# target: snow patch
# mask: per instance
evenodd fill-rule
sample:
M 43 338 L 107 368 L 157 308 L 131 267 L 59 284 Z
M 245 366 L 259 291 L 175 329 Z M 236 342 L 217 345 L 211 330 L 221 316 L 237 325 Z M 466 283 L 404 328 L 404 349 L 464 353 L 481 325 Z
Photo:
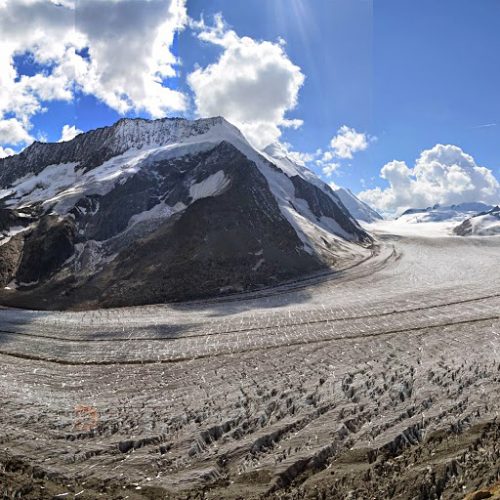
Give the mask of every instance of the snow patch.
M 230 179 L 226 177 L 223 170 L 220 170 L 198 183 L 195 183 L 190 186 L 189 194 L 193 202 L 199 199 L 214 196 L 221 194 L 230 183 Z
M 132 216 L 129 221 L 128 226 L 129 227 L 141 222 L 145 222 L 153 220 L 161 219 L 165 219 L 171 217 L 175 212 L 174 208 L 167 205 L 163 201 L 148 210 Z
M 252 267 L 252 271 L 256 271 L 264 264 L 265 260 L 264 258 L 260 258 L 257 263 Z
M 31 229 L 33 225 L 31 225 L 26 227 L 24 226 L 15 226 L 11 227 L 8 231 L 2 231 L 0 234 L 0 246 L 1 246 L 9 242 L 11 238 L 17 235 L 27 231 Z

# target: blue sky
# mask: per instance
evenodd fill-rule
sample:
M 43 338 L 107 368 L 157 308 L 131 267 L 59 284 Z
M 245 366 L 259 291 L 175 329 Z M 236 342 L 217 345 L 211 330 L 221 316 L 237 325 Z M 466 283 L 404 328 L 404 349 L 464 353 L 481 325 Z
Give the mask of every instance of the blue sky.
M 500 16 L 500 3 L 494 0 L 481 0 L 473 2 L 466 0 L 440 1 L 421 0 L 417 2 L 402 0 L 387 2 L 377 2 L 374 12 L 373 59 L 374 74 L 373 87 L 373 130 L 380 139 L 370 158 L 378 164 L 392 158 L 410 161 L 422 150 L 438 142 L 456 144 L 474 156 L 479 163 L 497 170 L 500 165 L 500 150 L 498 146 L 500 135 L 500 33 L 497 26 Z M 480 127 L 489 124 L 499 124 L 491 127 Z
M 237 45 L 246 36 L 257 44 L 267 41 L 282 48 L 283 55 L 272 53 L 284 63 L 282 70 L 305 80 L 295 80 L 297 105 L 283 104 L 284 119 L 304 121 L 297 129 L 276 120 L 274 132 L 281 131 L 280 141 L 288 144 L 291 151 L 314 154 L 320 148 L 322 153 L 310 156 L 308 165 L 326 180 L 350 188 L 355 192 L 366 191 L 365 200 L 388 212 L 414 203 L 464 201 L 479 197 L 490 202 L 495 200 L 500 190 L 491 184 L 500 177 L 500 62 L 499 2 L 495 0 L 421 0 L 417 2 L 408 0 L 210 0 L 154 0 L 160 4 L 178 3 L 187 13 L 180 30 L 172 32 L 172 43 L 165 49 L 180 59 L 180 65 L 172 64 L 176 76 L 163 72 L 162 85 L 175 91 L 174 100 L 184 96 L 184 108 L 177 102 L 164 114 L 192 118 L 208 110 L 225 110 L 224 103 L 207 102 L 207 86 L 220 80 L 210 78 L 207 68 L 231 49 L 223 36 L 234 32 Z M 26 126 L 31 137 L 52 141 L 59 140 L 63 125 L 70 125 L 84 131 L 112 123 L 122 116 L 146 116 L 154 98 L 137 94 L 129 100 L 148 104 L 125 109 L 114 103 L 109 87 L 125 83 L 99 75 L 99 84 L 91 92 L 76 83 L 70 99 L 38 99 L 46 111 L 32 113 Z M 365 136 L 365 145 L 352 152 L 351 158 L 334 155 L 335 171 L 328 176 L 323 174 L 322 154 L 333 149 L 329 143 L 343 125 Z M 17 55 L 13 63 L 19 76 L 52 72 L 51 68 L 33 60 L 28 48 L 25 54 Z M 457 164 L 470 181 L 451 182 L 448 173 Z M 101 49 L 104 43 L 114 43 L 111 38 L 92 40 L 103 56 L 114 58 L 113 50 Z M 479 166 L 488 167 L 494 180 L 475 179 Z M 215 36 L 213 30 L 215 14 L 221 14 L 224 25 Z M 128 61 L 125 54 L 117 71 L 124 71 L 128 62 L 133 72 L 134 51 Z M 427 196 L 421 195 L 427 188 L 424 182 L 443 184 Z M 188 78 L 198 68 L 202 68 L 198 88 Z M 444 177 L 429 180 L 429 172 L 436 172 L 436 160 Z M 439 143 L 459 148 L 443 152 L 433 149 Z M 23 145 L 4 142 L 0 146 L 18 150 Z M 414 195 L 405 198 L 397 189 L 410 189 Z M 424 151 L 431 151 L 420 164 L 416 160 Z M 113 22 L 105 19 L 100 20 L 112 32 Z M 388 164 L 384 179 L 380 178 L 381 168 Z M 4 120 L 17 115 L 4 111 Z M 282 99 L 294 98 L 293 89 Z M 129 26 L 121 18 L 116 26 Z M 205 25 L 192 25 L 203 17 Z M 404 164 L 391 164 L 391 160 L 401 160 Z M 125 37 L 119 43 L 124 46 L 129 38 Z M 78 26 L 78 7 L 74 17 Z M 144 23 L 152 21 L 144 14 Z

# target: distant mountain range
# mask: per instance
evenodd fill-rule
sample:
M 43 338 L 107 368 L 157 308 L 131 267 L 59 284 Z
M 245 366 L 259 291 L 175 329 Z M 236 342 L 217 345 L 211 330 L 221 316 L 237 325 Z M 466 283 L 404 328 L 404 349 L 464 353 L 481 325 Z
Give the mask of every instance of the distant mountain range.
M 82 308 L 98 306 L 114 306 L 205 298 L 243 290 L 252 290 L 327 269 L 342 269 L 369 256 L 373 240 L 354 218 L 378 216 L 363 204 L 357 206 L 352 193 L 334 191 L 307 169 L 295 163 L 276 145 L 259 152 L 248 143 L 238 129 L 221 117 L 200 120 L 170 119 L 155 120 L 123 119 L 112 126 L 90 131 L 64 143 L 34 143 L 20 154 L 0 160 L 0 302 L 27 307 L 46 308 Z
M 446 206 L 436 205 L 423 209 L 410 209 L 405 211 L 397 220 L 401 222 L 410 224 L 444 222 L 451 223 L 447 225 L 447 231 L 451 231 L 453 234 L 461 236 L 490 236 L 500 234 L 500 208 L 497 206 L 493 206 L 480 202 L 470 202 Z
M 421 209 L 417 208 L 408 209 L 399 216 L 398 220 L 412 223 L 429 222 L 457 221 L 462 221 L 466 218 L 492 209 L 493 206 L 478 202 L 472 202 L 470 203 L 463 203 L 446 206 L 444 206 L 437 204 L 431 207 Z

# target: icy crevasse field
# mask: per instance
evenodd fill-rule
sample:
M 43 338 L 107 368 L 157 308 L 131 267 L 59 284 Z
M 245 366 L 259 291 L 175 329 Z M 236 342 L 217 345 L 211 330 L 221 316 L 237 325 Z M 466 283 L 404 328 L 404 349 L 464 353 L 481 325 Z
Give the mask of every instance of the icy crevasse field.
M 14 492 L 16 478 L 23 477 L 31 486 L 24 498 L 51 498 L 50 494 L 78 494 L 78 498 L 255 498 L 463 498 L 467 493 L 496 482 L 500 458 L 498 422 L 500 375 L 500 237 L 456 237 L 444 223 L 410 225 L 395 221 L 369 225 L 381 242 L 380 251 L 370 259 L 346 271 L 264 291 L 203 302 L 78 313 L 39 312 L 2 309 L 0 316 L 0 360 L 1 446 L 10 461 L 0 479 Z

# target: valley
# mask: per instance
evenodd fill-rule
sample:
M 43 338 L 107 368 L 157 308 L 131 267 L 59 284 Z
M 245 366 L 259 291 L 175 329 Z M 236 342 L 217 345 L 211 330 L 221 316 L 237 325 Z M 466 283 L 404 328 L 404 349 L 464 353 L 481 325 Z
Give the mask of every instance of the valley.
M 395 223 L 387 222 L 373 226 L 378 250 L 373 257 L 349 269 L 251 293 L 193 302 L 77 312 L 42 312 L 5 308 L 0 311 L 0 365 L 2 480 L 10 492 L 22 491 L 22 498 L 45 498 L 66 494 L 86 498 L 344 498 L 456 499 L 499 480 L 500 468 L 498 409 L 500 309 L 499 237 L 483 238 L 408 234 Z

